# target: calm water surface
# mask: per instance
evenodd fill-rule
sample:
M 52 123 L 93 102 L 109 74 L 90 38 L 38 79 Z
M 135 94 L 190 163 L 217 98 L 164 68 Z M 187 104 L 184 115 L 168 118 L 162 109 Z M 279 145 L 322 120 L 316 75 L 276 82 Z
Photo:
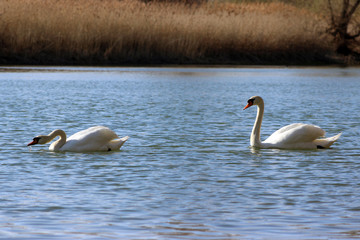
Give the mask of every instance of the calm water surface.
M 356 68 L 68 68 L 2 67 L 0 71 L 0 239 L 249 239 L 360 239 L 360 93 L 360 69 Z M 263 139 L 281 126 L 295 122 L 315 123 L 327 131 L 328 136 L 343 132 L 342 136 L 332 149 L 311 151 L 255 150 L 249 148 L 249 137 L 256 114 L 256 107 L 242 112 L 248 98 L 259 94 L 265 99 L 265 113 L 262 132 Z M 26 145 L 36 135 L 49 133 L 58 127 L 70 134 L 94 125 L 106 125 L 122 136 L 131 136 L 120 151 L 107 153 L 50 153 L 45 145 L 37 145 L 30 150 Z

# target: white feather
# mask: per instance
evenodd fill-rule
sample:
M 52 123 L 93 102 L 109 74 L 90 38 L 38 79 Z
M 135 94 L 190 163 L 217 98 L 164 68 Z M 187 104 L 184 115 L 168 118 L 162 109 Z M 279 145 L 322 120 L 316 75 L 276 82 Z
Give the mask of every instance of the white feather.
M 37 136 L 38 140 L 29 144 L 29 145 L 38 144 L 44 144 L 49 142 L 58 136 L 61 137 L 50 145 L 49 150 L 54 151 L 65 151 L 80 152 L 103 151 L 112 151 L 119 150 L 122 145 L 126 142 L 129 137 L 127 136 L 119 139 L 118 135 L 114 132 L 108 128 L 103 126 L 95 126 L 78 132 L 71 136 L 67 139 L 64 130 L 55 130 L 48 135 Z
M 262 98 L 258 96 L 254 96 L 249 99 L 248 104 L 244 109 L 245 109 L 253 105 L 257 105 L 258 111 L 255 123 L 252 132 L 250 139 L 250 145 L 254 147 L 265 148 L 293 149 L 308 149 L 325 148 L 329 148 L 341 135 L 341 133 L 335 136 L 328 138 L 318 139 L 321 137 L 325 136 L 325 131 L 319 127 L 315 125 L 306 124 L 300 123 L 296 123 L 285 126 L 276 131 L 271 135 L 263 142 L 260 139 L 260 132 L 261 126 L 264 110 L 264 103 Z

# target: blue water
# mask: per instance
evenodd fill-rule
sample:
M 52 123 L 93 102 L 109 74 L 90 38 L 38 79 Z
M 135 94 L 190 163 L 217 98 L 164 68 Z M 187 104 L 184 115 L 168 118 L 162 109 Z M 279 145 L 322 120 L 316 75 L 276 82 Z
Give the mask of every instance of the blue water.
M 0 72 L 0 239 L 241 239 L 360 239 L 360 93 L 360 68 L 99 68 L 55 67 L 1 67 Z M 252 95 L 261 95 L 265 101 L 265 113 L 262 130 L 262 140 L 282 126 L 296 122 L 312 123 L 321 126 L 331 136 L 343 131 L 341 138 L 328 150 L 301 151 L 279 150 L 256 150 L 249 148 L 249 137 L 256 114 L 256 108 L 242 109 Z M 94 125 L 106 125 L 120 136 L 131 136 L 119 152 L 99 153 L 50 153 L 47 145 L 26 146 L 36 135 L 49 133 L 55 129 L 61 128 L 69 135 Z

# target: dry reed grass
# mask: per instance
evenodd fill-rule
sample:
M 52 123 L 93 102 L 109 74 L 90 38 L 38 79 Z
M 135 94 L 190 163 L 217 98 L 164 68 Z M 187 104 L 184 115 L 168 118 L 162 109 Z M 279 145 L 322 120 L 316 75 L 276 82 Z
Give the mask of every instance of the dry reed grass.
M 117 64 L 157 64 L 161 63 L 176 64 L 226 64 L 230 63 L 243 64 L 305 64 L 324 63 L 327 54 L 332 51 L 331 43 L 324 35 L 326 26 L 323 20 L 305 10 L 281 3 L 252 4 L 248 3 L 239 4 L 229 3 L 208 3 L 190 6 L 182 4 L 153 2 L 147 3 L 134 0 L 26 0 L 1 0 L 0 5 L 0 61 L 4 64 L 102 64 L 108 65 Z

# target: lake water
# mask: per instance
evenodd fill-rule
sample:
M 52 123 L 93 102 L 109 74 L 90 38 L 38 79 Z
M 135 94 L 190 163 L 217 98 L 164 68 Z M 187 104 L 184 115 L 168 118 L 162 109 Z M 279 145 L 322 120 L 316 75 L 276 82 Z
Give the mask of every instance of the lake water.
M 140 68 L 2 67 L 0 71 L 0 190 L 0 239 L 236 239 L 360 239 L 360 68 Z M 265 100 L 265 113 L 262 130 L 262 139 L 284 125 L 296 122 L 312 123 L 321 126 L 331 136 L 343 131 L 341 138 L 328 150 L 301 151 L 279 150 L 254 150 L 249 147 L 249 137 L 256 115 L 256 107 L 242 111 L 249 97 L 260 94 Z M 105 125 L 117 132 L 119 136 L 131 136 L 119 152 L 99 153 L 49 153 L 47 145 L 26 146 L 36 135 L 49 133 L 55 129 L 63 129 L 69 135 L 94 125 Z

